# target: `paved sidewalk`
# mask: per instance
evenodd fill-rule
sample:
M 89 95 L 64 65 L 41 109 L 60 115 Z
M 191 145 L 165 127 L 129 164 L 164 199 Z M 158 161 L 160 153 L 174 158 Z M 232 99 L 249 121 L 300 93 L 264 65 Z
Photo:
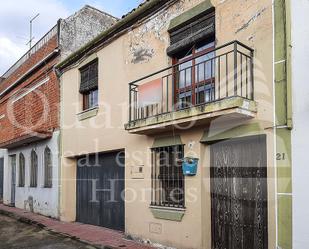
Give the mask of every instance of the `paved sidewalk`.
M 50 218 L 13 207 L 9 207 L 2 204 L 0 204 L 0 213 L 14 218 L 18 220 L 29 224 L 36 225 L 48 231 L 54 232 L 85 243 L 89 244 L 98 248 L 107 249 L 121 248 L 134 249 L 149 249 L 154 248 L 131 240 L 126 239 L 124 233 L 100 227 L 78 223 L 71 223 L 63 222 Z

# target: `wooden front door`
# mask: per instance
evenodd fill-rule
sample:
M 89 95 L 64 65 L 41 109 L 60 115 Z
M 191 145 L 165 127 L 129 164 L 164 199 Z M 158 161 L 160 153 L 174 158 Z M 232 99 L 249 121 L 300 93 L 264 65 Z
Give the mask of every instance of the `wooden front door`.
M 3 181 L 4 165 L 4 159 L 2 158 L 0 158 L 0 202 L 2 202 L 3 198 Z
M 92 155 L 85 156 L 78 159 L 77 176 L 77 221 L 83 223 L 95 225 L 123 231 L 124 229 L 124 164 L 124 152 L 113 153 Z
M 225 140 L 211 145 L 211 165 L 212 229 L 212 249 L 268 249 L 267 210 L 267 179 L 266 146 L 266 136 L 255 136 L 238 139 Z

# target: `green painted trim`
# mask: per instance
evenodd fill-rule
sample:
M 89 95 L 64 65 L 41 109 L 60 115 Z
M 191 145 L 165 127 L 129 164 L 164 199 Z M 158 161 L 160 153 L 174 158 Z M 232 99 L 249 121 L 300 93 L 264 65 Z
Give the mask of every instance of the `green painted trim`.
M 236 127 L 226 130 L 206 130 L 203 135 L 200 141 L 200 142 L 205 143 L 209 143 L 220 140 L 231 138 L 242 137 L 256 135 L 264 134 L 263 130 L 258 123 L 251 123 L 253 124 L 248 124 L 240 125 Z
M 275 19 L 275 63 L 275 92 L 276 104 L 275 102 L 276 124 L 276 155 L 277 195 L 277 222 L 278 242 L 277 247 L 284 249 L 292 249 L 292 175 L 291 142 L 292 114 L 292 94 L 291 85 L 292 81 L 291 56 L 291 0 L 275 0 L 274 7 Z
M 275 93 L 276 97 L 275 101 L 276 107 L 275 106 L 276 114 L 276 125 L 279 126 L 283 126 L 287 124 L 287 98 L 286 71 L 286 64 L 284 63 L 280 63 L 275 65 Z
M 292 88 L 291 84 L 292 79 L 291 56 L 291 9 L 290 11 L 291 0 L 275 0 L 274 8 L 275 18 L 275 62 L 277 62 L 275 65 L 275 88 L 276 104 L 275 108 L 276 112 L 276 125 L 282 126 L 285 125 L 290 129 L 292 128 Z
M 286 30 L 285 21 L 286 17 L 285 12 L 285 0 L 275 0 L 274 5 L 275 25 L 274 23 L 275 29 L 275 64 L 275 105 L 276 121 L 276 125 L 283 126 L 287 124 L 287 88 L 286 59 Z
M 187 11 L 180 15 L 172 19 L 169 26 L 168 31 L 171 31 L 181 25 L 186 23 L 187 22 L 191 19 L 195 17 L 204 13 L 205 12 L 214 8 L 210 0 L 206 0 L 201 3 Z
M 292 193 L 292 171 L 291 164 L 292 166 L 291 138 L 291 130 L 284 128 L 280 128 L 282 129 L 277 128 L 276 131 L 276 143 L 277 151 L 276 155 L 277 173 L 277 191 L 280 193 Z
M 292 196 L 290 195 L 281 195 L 279 196 L 278 197 L 278 248 L 287 249 L 292 249 Z
M 182 219 L 185 213 L 185 210 L 173 209 L 158 208 L 154 207 L 150 207 L 150 209 L 153 215 L 156 219 L 161 219 L 166 220 L 175 221 L 179 222 L 183 220 Z
M 166 147 L 178 145 L 183 145 L 182 140 L 181 142 L 181 137 L 178 135 L 174 136 L 163 137 L 155 138 L 153 145 L 151 148 L 155 148 Z
M 292 114 L 292 65 L 291 59 L 292 53 L 292 47 L 291 26 L 291 0 L 287 0 L 285 1 L 286 17 L 286 64 L 287 84 L 287 124 L 288 128 L 292 129 L 293 125 Z
M 286 45 L 285 24 L 285 0 L 275 0 L 274 3 L 274 18 L 275 24 L 274 22 L 275 34 L 275 61 L 279 61 L 287 59 L 286 58 Z
M 79 122 L 80 121 L 91 118 L 97 115 L 98 113 L 98 108 L 95 108 L 91 109 L 84 111 L 81 113 L 77 114 L 78 118 Z

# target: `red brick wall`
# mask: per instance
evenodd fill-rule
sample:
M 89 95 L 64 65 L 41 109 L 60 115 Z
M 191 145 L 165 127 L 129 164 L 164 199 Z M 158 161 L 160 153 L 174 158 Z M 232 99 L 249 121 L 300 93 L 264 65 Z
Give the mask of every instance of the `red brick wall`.
M 21 140 L 23 136 L 30 134 L 33 132 L 46 133 L 51 132 L 59 128 L 59 110 L 60 92 L 58 79 L 53 69 L 54 65 L 59 61 L 60 56 L 55 56 L 44 65 L 33 73 L 26 79 L 0 99 L 0 144 L 7 143 L 11 141 Z M 57 48 L 57 40 L 55 36 L 33 55 L 10 76 L 0 84 L 0 92 L 5 89 L 13 83 L 24 73 Z M 33 87 L 46 78 L 50 80 L 37 88 L 20 99 L 13 103 L 13 99 L 22 94 L 26 91 Z M 5 117 L 1 119 L 1 115 L 5 114 Z
M 0 92 L 1 92 L 18 79 L 25 73 L 40 61 L 53 51 L 58 48 L 58 42 L 57 35 L 55 35 L 43 46 L 35 53 L 31 55 L 29 59 L 26 61 L 16 70 L 6 79 L 0 84 Z

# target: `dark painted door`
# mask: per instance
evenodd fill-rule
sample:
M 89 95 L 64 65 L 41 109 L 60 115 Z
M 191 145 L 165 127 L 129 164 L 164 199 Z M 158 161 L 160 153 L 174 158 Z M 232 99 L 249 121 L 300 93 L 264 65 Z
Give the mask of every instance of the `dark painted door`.
M 4 164 L 4 159 L 2 158 L 0 158 L 0 202 L 2 202 L 3 198 L 3 180 Z
M 16 155 L 12 155 L 11 157 L 10 155 L 11 169 L 11 205 L 14 206 L 15 206 L 15 199 L 16 183 Z
M 117 230 L 124 230 L 124 152 L 113 153 L 92 155 L 85 156 L 78 159 L 77 176 L 77 221 L 83 223 L 101 226 Z
M 212 202 L 212 249 L 267 249 L 268 239 L 267 220 L 267 183 L 266 140 L 265 136 L 254 136 L 245 138 L 222 141 L 211 145 L 211 180 Z

